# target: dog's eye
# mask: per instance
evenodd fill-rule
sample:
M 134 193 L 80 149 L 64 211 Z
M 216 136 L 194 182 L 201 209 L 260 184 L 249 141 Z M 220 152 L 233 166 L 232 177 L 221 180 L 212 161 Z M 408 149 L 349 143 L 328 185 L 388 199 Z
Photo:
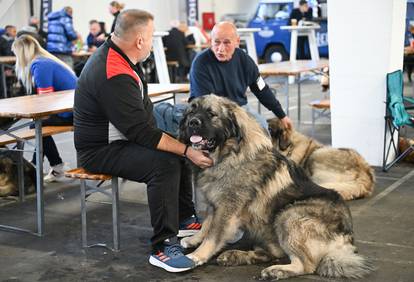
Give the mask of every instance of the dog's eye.
M 210 110 L 208 110 L 207 113 L 210 118 L 216 117 L 217 115 L 214 111 Z

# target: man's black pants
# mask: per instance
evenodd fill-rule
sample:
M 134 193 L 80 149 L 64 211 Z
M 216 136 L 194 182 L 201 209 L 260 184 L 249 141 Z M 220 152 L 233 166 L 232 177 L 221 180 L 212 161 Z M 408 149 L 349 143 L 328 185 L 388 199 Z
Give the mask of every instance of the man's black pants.
M 146 183 L 151 220 L 154 234 L 151 240 L 154 249 L 158 248 L 161 243 L 166 239 L 175 237 L 178 232 L 179 223 L 195 214 L 194 205 L 192 201 L 192 195 L 191 176 L 183 158 L 173 154 L 153 149 L 149 149 L 128 141 L 119 140 L 96 150 L 79 152 L 79 161 L 81 166 L 93 173 L 102 173 L 117 176 L 134 181 Z

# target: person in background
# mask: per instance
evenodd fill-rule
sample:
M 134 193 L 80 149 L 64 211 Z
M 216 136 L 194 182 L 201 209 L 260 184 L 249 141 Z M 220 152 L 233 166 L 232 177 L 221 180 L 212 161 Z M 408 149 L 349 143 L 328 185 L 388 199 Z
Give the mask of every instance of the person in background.
M 89 23 L 89 29 L 90 33 L 88 35 L 87 40 L 88 50 L 89 52 L 93 52 L 105 42 L 106 37 L 105 33 L 101 30 L 101 26 L 97 20 L 91 20 Z
M 101 30 L 102 33 L 106 35 L 104 36 L 107 37 L 109 36 L 109 32 L 108 34 L 106 28 L 106 23 L 102 21 L 99 22 L 99 23 Z
M 313 15 L 312 8 L 309 7 L 307 1 L 305 0 L 300 0 L 299 3 L 299 7 L 292 10 L 291 14 L 290 15 L 289 24 L 292 24 L 292 19 L 296 21 L 296 23 L 300 24 L 304 21 L 312 21 L 313 17 Z M 297 59 L 310 59 L 310 57 L 309 52 L 305 51 L 310 49 L 307 47 L 309 46 L 307 36 L 298 36 L 297 47 Z
M 40 27 L 39 19 L 37 17 L 33 16 L 29 18 L 28 25 L 25 26 L 20 29 L 17 33 L 17 37 L 22 36 L 20 35 L 26 34 L 30 35 L 35 38 L 44 49 L 48 48 L 47 47 L 46 44 L 46 40 L 47 34 L 42 31 L 39 27 Z
M 73 60 L 72 55 L 73 49 L 73 45 L 72 41 L 81 40 L 81 36 L 74 30 L 73 25 L 72 17 L 73 11 L 71 7 L 66 7 L 62 9 L 62 10 L 50 13 L 48 16 L 48 27 L 47 46 L 47 50 L 54 55 L 70 66 L 71 69 L 73 69 Z
M 177 74 L 178 78 L 173 82 L 186 82 L 186 77 L 189 71 L 190 63 L 189 56 L 187 50 L 187 45 L 191 43 L 194 44 L 194 39 L 190 42 L 186 37 L 185 33 L 188 28 L 185 23 L 181 23 L 177 21 L 171 22 L 172 28 L 168 31 L 168 35 L 163 37 L 163 43 L 166 49 L 166 59 L 169 61 L 178 61 L 178 67 Z
M 5 32 L 0 38 L 0 56 L 12 56 L 14 55 L 11 49 L 11 47 L 16 37 L 16 27 L 12 25 L 6 25 L 5 28 Z
M 32 94 L 36 93 L 39 95 L 56 91 L 70 90 L 75 88 L 77 79 L 74 73 L 69 66 L 42 48 L 35 38 L 29 35 L 22 35 L 15 40 L 12 46 L 12 49 L 16 56 L 16 73 L 18 77 L 22 82 L 28 94 Z M 52 136 L 43 137 L 43 151 L 47 158 L 51 167 L 49 172 L 44 179 L 46 183 L 58 181 L 65 181 L 64 171 L 69 170 L 68 165 L 62 161 L 57 148 Z M 42 120 L 42 126 L 59 125 L 73 125 L 73 116 L 71 112 L 50 115 L 48 119 Z M 36 163 L 35 153 L 31 162 Z
M 153 116 L 153 105 L 148 95 L 148 86 L 139 63 L 145 60 L 149 56 L 152 46 L 154 27 L 153 16 L 146 11 L 132 9 L 123 11 L 118 17 L 113 34 L 105 42 L 89 59 L 79 79 L 75 93 L 74 110 L 74 139 L 80 165 L 92 173 L 102 173 L 125 178 L 133 181 L 146 183 L 153 235 L 151 239 L 153 251 L 149 258 L 149 263 L 172 272 L 180 272 L 188 270 L 195 266 L 193 261 L 184 255 L 182 249 L 177 240 L 177 236 L 187 236 L 199 232 L 201 225 L 196 217 L 192 196 L 191 180 L 186 173 L 185 158 L 202 168 L 212 166 L 212 160 L 204 153 L 182 143 L 157 128 Z
M 113 33 L 115 28 L 116 21 L 118 16 L 124 7 L 125 6 L 122 2 L 122 4 L 116 1 L 111 1 L 109 5 L 109 11 L 114 17 L 114 19 L 111 28 L 110 33 Z
M 267 130 L 268 126 L 265 118 L 248 106 L 246 92 L 248 86 L 260 103 L 273 112 L 281 121 L 286 128 L 292 128 L 291 120 L 286 115 L 277 99 L 263 79 L 260 74 L 257 66 L 250 56 L 238 47 L 240 42 L 235 25 L 229 22 L 221 22 L 215 25 L 211 33 L 211 48 L 205 50 L 199 53 L 193 62 L 190 73 L 190 100 L 197 97 L 213 93 L 217 95 L 225 97 L 237 103 L 254 116 L 261 126 Z

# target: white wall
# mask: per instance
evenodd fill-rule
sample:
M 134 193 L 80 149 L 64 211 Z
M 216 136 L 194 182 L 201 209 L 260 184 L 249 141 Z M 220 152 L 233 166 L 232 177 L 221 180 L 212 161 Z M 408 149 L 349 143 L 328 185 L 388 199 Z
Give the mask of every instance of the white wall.
M 16 0 L 0 0 L 0 26 L 2 29 L 6 25 L 14 25 L 19 29 L 27 24 L 28 20 L 30 16 L 30 8 L 28 2 L 30 1 Z
M 381 165 L 382 160 L 386 87 L 386 73 L 402 68 L 403 58 L 404 30 L 406 7 L 406 0 L 348 0 L 346 1 L 330 1 L 328 6 L 329 30 L 330 72 L 332 124 L 332 146 L 337 147 L 347 147 L 354 148 L 364 156 L 371 165 Z M 348 10 L 352 7 L 352 11 Z
M 202 12 L 215 12 L 215 18 L 216 22 L 219 21 L 224 14 L 232 13 L 246 13 L 253 14 L 256 10 L 259 0 L 225 0 L 227 1 L 219 0 L 199 0 L 199 18 L 201 22 Z
M 107 31 L 109 32 L 113 21 L 113 16 L 110 14 L 108 9 L 110 1 L 84 0 L 53 0 L 53 11 L 60 9 L 66 6 L 72 6 L 74 15 L 73 13 L 74 28 L 82 34 L 83 38 L 85 38 L 89 32 L 88 25 L 89 20 L 94 19 L 106 22 Z M 178 5 L 178 0 L 142 0 L 138 1 L 134 0 L 123 0 L 118 2 L 125 3 L 125 9 L 129 9 L 133 8 L 142 9 L 150 12 L 154 15 L 156 30 L 161 31 L 168 30 L 170 21 L 174 19 L 178 19 L 178 14 L 179 10 Z

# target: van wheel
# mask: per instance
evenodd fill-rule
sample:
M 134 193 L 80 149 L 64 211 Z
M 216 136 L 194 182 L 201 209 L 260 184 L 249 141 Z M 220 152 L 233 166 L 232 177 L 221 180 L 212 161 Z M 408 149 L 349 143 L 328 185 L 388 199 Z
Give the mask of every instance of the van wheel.
M 281 61 L 285 61 L 289 59 L 289 57 L 284 47 L 280 45 L 275 45 L 268 47 L 265 52 L 264 58 L 266 63 L 269 63 Z

